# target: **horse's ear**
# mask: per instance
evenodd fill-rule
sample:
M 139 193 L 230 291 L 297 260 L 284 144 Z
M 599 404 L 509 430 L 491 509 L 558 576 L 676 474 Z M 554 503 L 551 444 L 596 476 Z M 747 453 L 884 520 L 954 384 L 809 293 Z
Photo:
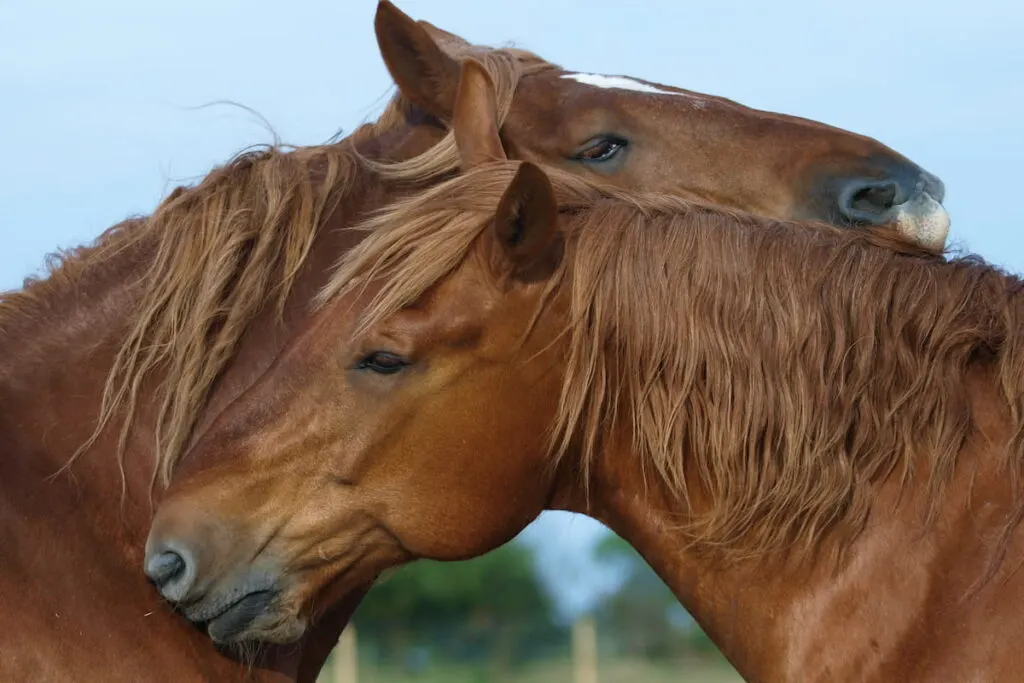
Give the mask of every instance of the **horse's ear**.
M 449 123 L 453 111 L 459 79 L 459 66 L 457 61 L 445 53 L 424 27 L 402 12 L 388 0 L 380 0 L 375 17 L 375 30 L 379 48 L 384 61 L 401 94 L 413 104 L 443 122 Z
M 459 153 L 463 170 L 491 161 L 507 159 L 498 133 L 498 112 L 494 85 L 485 68 L 475 60 L 467 59 L 462 64 L 460 80 L 452 118 L 452 128 Z
M 461 37 L 438 27 L 427 21 L 423 20 L 418 20 L 417 24 L 420 24 L 443 50 L 453 57 L 456 51 L 469 47 L 470 43 Z
M 562 240 L 559 230 L 557 201 L 549 178 L 539 167 L 529 162 L 522 162 L 513 179 L 500 200 L 493 223 L 492 235 L 494 243 L 491 262 L 497 276 L 501 278 L 509 276 L 522 281 L 536 281 L 549 277 L 557 266 L 562 254 Z

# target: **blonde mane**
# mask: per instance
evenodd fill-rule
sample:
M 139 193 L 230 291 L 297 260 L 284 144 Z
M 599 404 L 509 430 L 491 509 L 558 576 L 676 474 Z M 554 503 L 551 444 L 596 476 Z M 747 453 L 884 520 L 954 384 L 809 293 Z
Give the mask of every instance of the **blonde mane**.
M 611 427 L 631 429 L 636 463 L 688 509 L 692 487 L 700 487 L 710 507 L 698 515 L 683 514 L 681 524 L 695 547 L 750 557 L 774 550 L 814 547 L 829 531 L 850 538 L 864 526 L 876 483 L 888 475 L 926 487 L 934 514 L 962 447 L 975 426 L 963 388 L 969 370 L 981 364 L 993 367 L 1015 431 L 1003 454 L 1015 486 L 1019 478 L 1024 420 L 1024 353 L 1020 343 L 1024 312 L 1020 281 L 972 258 L 945 259 L 890 234 L 849 231 L 827 226 L 774 221 L 662 196 L 630 194 L 549 169 L 560 204 L 568 243 L 563 267 L 550 284 L 552 294 L 568 297 L 571 314 L 566 323 L 567 362 L 559 412 L 554 421 L 552 456 L 557 461 L 579 443 L 584 480 Z M 347 256 L 320 297 L 320 303 L 374 280 L 381 286 L 360 318 L 364 329 L 413 302 L 470 256 L 516 169 L 515 163 L 483 166 L 388 208 L 362 226 L 370 235 Z M 1023 503 L 1016 503 L 1007 525 L 1019 522 Z
M 149 217 L 132 220 L 105 233 L 94 246 L 69 252 L 53 259 L 48 277 L 0 297 L 0 331 L 75 289 L 75 283 L 96 264 L 125 249 L 138 249 L 145 264 L 138 281 L 138 306 L 131 314 L 127 335 L 115 358 L 104 391 L 98 422 L 92 435 L 68 461 L 68 465 L 90 448 L 115 416 L 123 417 L 116 457 L 122 462 L 143 385 L 158 373 L 170 379 L 158 388 L 154 480 L 165 486 L 188 445 L 214 383 L 232 357 L 253 319 L 269 305 L 280 313 L 320 229 L 357 184 L 360 174 L 371 174 L 384 181 L 414 187 L 449 175 L 458 169 L 458 154 L 451 131 L 433 148 L 407 161 L 385 162 L 366 159 L 356 151 L 355 145 L 406 124 L 411 107 L 398 93 L 375 124 L 366 124 L 340 143 L 298 148 L 275 146 L 244 153 L 208 174 L 197 186 L 174 190 Z M 505 119 L 521 76 L 554 66 L 529 53 L 456 44 L 445 47 L 454 58 L 474 58 L 486 68 L 496 87 L 500 122 Z

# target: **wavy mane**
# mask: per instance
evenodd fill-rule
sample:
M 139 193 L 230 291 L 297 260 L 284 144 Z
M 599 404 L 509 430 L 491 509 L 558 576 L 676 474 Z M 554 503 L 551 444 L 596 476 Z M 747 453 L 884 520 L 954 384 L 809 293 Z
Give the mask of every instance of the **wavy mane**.
M 1014 430 L 1002 456 L 1018 491 L 1024 421 L 1023 283 L 972 257 L 946 259 L 885 231 L 865 232 L 766 219 L 662 196 L 631 194 L 548 169 L 560 203 L 567 238 L 566 257 L 548 293 L 568 297 L 566 373 L 551 444 L 553 460 L 568 457 L 571 444 L 582 444 L 581 463 L 585 478 L 611 427 L 630 429 L 637 464 L 688 510 L 692 486 L 702 488 L 710 509 L 680 522 L 695 547 L 744 557 L 796 547 L 813 548 L 830 531 L 849 539 L 865 525 L 876 482 L 889 475 L 926 488 L 933 514 L 974 424 L 964 386 L 969 371 L 980 364 L 993 367 Z M 347 256 L 320 297 L 320 303 L 374 279 L 381 287 L 360 317 L 363 330 L 411 303 L 475 253 L 472 247 L 489 222 L 518 165 L 511 163 L 483 166 L 388 208 L 363 225 L 369 236 Z M 1020 520 L 1024 500 L 1018 495 L 1006 528 Z
M 93 246 L 66 252 L 50 259 L 48 277 L 27 283 L 22 291 L 0 294 L 0 332 L 40 311 L 51 302 L 73 294 L 84 273 L 123 249 L 139 249 L 143 260 L 137 284 L 139 300 L 105 386 L 96 431 L 68 461 L 68 465 L 90 448 L 115 416 L 123 414 L 117 457 L 122 462 L 142 385 L 158 371 L 174 380 L 159 388 L 154 483 L 167 484 L 192 435 L 214 383 L 233 356 L 250 323 L 267 306 L 275 306 L 280 313 L 319 230 L 355 186 L 361 174 L 370 173 L 384 181 L 414 186 L 446 177 L 458 169 L 458 153 L 450 131 L 435 147 L 412 159 L 393 163 L 368 160 L 357 153 L 355 145 L 406 124 L 411 107 L 398 93 L 376 123 L 364 125 L 339 143 L 297 148 L 275 145 L 243 153 L 207 175 L 197 186 L 176 188 L 150 216 L 129 221 L 104 233 Z M 471 57 L 485 66 L 496 86 L 500 120 L 507 116 L 518 81 L 523 75 L 554 66 L 527 52 L 454 44 L 446 47 L 456 58 Z

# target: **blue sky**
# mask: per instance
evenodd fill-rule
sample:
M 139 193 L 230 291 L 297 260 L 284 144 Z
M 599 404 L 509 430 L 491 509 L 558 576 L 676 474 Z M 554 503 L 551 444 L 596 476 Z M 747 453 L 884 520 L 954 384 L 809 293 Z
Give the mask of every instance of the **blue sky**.
M 373 0 L 178 0 L 174 3 L 127 0 L 0 0 L 0 122 L 4 155 L 0 173 L 0 289 L 16 288 L 50 250 L 82 244 L 131 213 L 148 213 L 174 185 L 199 177 L 246 145 L 269 141 L 269 133 L 252 117 L 232 107 L 197 108 L 218 100 L 235 100 L 260 112 L 286 142 L 311 145 L 376 115 L 391 86 L 372 35 Z M 499 3 L 474 0 L 396 0 L 402 10 L 482 44 L 516 43 L 570 69 L 632 76 L 729 97 L 752 106 L 814 118 L 880 139 L 945 180 L 954 242 L 1016 272 L 1024 272 L 1024 131 L 1024 5 L 1015 0 L 826 2 L 818 0 L 679 2 L 611 2 L 603 0 L 519 0 Z M 526 536 L 541 547 L 541 568 L 557 585 L 568 611 L 586 607 L 607 578 L 578 556 L 594 539 L 594 522 L 564 515 L 549 515 Z

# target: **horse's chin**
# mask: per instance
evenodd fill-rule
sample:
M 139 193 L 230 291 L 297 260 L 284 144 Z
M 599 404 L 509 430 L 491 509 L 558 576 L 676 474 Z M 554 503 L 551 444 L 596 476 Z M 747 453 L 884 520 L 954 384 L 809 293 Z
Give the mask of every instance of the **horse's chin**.
M 307 619 L 286 609 L 272 606 L 241 628 L 235 628 L 229 623 L 225 624 L 216 619 L 206 625 L 208 636 L 219 645 L 262 644 L 289 645 L 301 640 L 309 625 Z

